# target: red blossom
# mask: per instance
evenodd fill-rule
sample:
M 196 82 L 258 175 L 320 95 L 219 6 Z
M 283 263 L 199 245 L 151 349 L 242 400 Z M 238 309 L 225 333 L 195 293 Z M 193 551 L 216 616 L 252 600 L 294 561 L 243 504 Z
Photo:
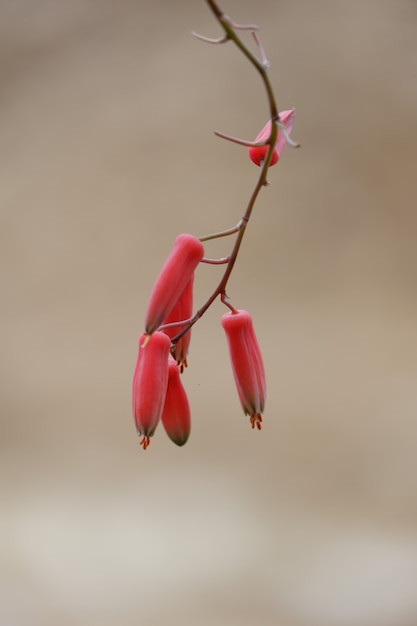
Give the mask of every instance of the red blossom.
M 165 401 L 168 382 L 168 361 L 170 346 L 170 339 L 164 332 L 156 332 L 151 335 L 143 333 L 139 339 L 139 347 L 132 388 L 132 408 L 138 434 L 142 436 L 140 443 L 145 450 L 148 446 L 161 417 Z
M 193 288 L 194 276 L 192 276 L 167 318 L 164 320 L 164 324 L 167 324 L 189 319 L 192 315 L 193 309 Z M 191 337 L 191 327 L 187 332 L 182 335 L 172 348 L 172 353 L 179 366 L 181 373 L 187 365 L 187 358 Z M 182 326 L 175 326 L 162 329 L 171 339 L 182 330 Z
M 188 234 L 181 234 L 176 238 L 175 243 L 156 280 L 149 299 L 145 320 L 145 329 L 147 334 L 151 334 L 158 329 L 171 312 L 193 275 L 196 268 L 204 254 L 203 244 L 195 236 Z
M 249 415 L 252 428 L 256 427 L 261 430 L 262 416 L 265 402 L 266 388 L 266 381 L 263 361 L 258 342 L 254 331 L 252 319 L 249 313 L 243 309 L 224 314 L 221 318 L 221 322 L 226 334 L 230 358 L 234 377 L 239 397 L 245 414 Z
M 166 432 L 171 440 L 179 446 L 184 445 L 188 439 L 191 425 L 190 410 L 188 399 L 180 378 L 180 371 L 178 365 L 173 359 L 169 359 L 168 366 L 169 374 L 168 383 L 164 406 L 161 419 Z
M 270 146 L 266 145 L 257 147 L 253 146 L 249 147 L 248 152 L 250 158 L 258 167 L 264 161 Z M 271 158 L 270 167 L 278 162 L 286 143 L 286 139 L 280 128 L 278 128 L 277 138 Z M 288 134 L 291 132 L 293 120 L 295 115 L 295 109 L 284 111 L 279 114 L 280 121 L 284 126 Z M 269 120 L 256 138 L 254 142 L 262 142 L 269 139 L 271 132 L 271 120 Z

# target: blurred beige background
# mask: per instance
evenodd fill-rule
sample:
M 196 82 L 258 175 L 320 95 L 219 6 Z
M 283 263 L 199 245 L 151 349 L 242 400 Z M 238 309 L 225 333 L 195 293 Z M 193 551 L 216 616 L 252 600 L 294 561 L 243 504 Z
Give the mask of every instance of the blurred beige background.
M 191 29 L 213 37 L 222 33 L 204 1 L 3 0 L 0 5 L 1 87 L 1 407 L 0 626 L 119 626 L 177 624 L 184 626 L 414 626 L 417 622 L 417 245 L 417 4 L 412 0 L 320 1 L 225 0 L 222 6 L 236 21 L 259 23 L 280 108 L 297 107 L 293 136 L 303 144 L 301 150 L 286 149 L 260 198 L 228 289 L 234 305 L 252 311 L 265 360 L 269 387 L 263 432 L 252 432 L 239 407 L 219 320 L 224 308 L 217 302 L 195 328 L 185 381 L 193 412 L 192 436 L 184 449 L 176 448 L 159 428 L 146 454 L 140 449 L 131 416 L 130 385 L 149 289 L 177 233 L 187 231 L 201 236 L 237 223 L 258 174 L 243 149 L 214 137 L 214 128 L 252 139 L 267 120 L 267 106 L 259 78 L 233 46 L 210 46 L 193 39 Z M 217 282 L 218 268 L 203 266 L 197 275 L 196 300 L 200 304 Z M 228 241 L 207 245 L 208 256 L 228 253 Z

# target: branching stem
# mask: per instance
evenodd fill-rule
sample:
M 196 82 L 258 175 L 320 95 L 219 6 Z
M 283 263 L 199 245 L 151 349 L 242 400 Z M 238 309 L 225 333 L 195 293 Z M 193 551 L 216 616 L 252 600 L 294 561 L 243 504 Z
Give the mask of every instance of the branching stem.
M 233 22 L 219 7 L 215 0 L 207 0 L 208 5 L 225 32 L 225 36 L 218 39 L 210 39 L 194 33 L 198 38 L 211 43 L 224 43 L 231 40 L 241 51 L 258 72 L 265 88 L 270 111 L 270 119 L 272 120 L 270 137 L 265 143 L 269 145 L 265 159 L 262 163 L 260 174 L 250 197 L 244 213 L 237 225 L 229 229 L 200 238 L 201 242 L 236 234 L 236 238 L 231 252 L 225 259 L 221 259 L 216 263 L 228 263 L 221 279 L 213 293 L 203 305 L 189 320 L 181 323 L 181 331 L 171 339 L 174 344 L 200 319 L 219 295 L 224 304 L 235 311 L 228 298 L 226 292 L 227 283 L 234 267 L 247 226 L 251 216 L 254 205 L 262 188 L 268 185 L 267 176 L 278 133 L 278 127 L 282 128 L 273 90 L 267 72 L 269 65 L 257 31 L 258 27 L 254 25 L 240 25 Z M 260 55 L 259 60 L 241 39 L 235 31 L 251 31 Z M 216 134 L 226 139 L 245 145 L 259 145 L 252 142 L 246 142 L 218 132 Z M 205 262 L 217 262 L 209 259 Z

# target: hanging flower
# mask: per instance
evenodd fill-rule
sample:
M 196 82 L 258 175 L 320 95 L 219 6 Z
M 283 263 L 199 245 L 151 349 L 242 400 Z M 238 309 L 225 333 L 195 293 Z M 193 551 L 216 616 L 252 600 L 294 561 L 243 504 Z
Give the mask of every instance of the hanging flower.
M 192 276 L 181 295 L 168 316 L 164 321 L 164 325 L 171 323 L 189 319 L 192 315 L 193 309 L 193 288 L 194 276 Z M 191 328 L 181 336 L 171 349 L 171 353 L 180 367 L 181 373 L 187 365 L 187 358 L 191 337 Z M 161 328 L 171 339 L 181 331 L 183 327 L 179 325 L 168 328 Z
M 180 371 L 178 366 L 174 359 L 169 359 L 168 366 L 168 383 L 164 406 L 161 419 L 166 432 L 171 440 L 179 446 L 184 445 L 188 439 L 191 425 L 190 410 L 188 399 L 180 378 Z
M 261 430 L 262 414 L 264 408 L 266 391 L 266 381 L 263 360 L 253 326 L 252 318 L 246 310 L 236 310 L 236 311 L 224 314 L 220 320 L 225 331 L 233 373 L 239 397 L 245 414 L 249 415 L 252 428 L 256 427 Z
M 269 144 L 262 146 L 253 146 L 249 147 L 248 152 L 250 158 L 256 165 L 260 166 L 265 159 L 269 148 Z M 270 165 L 271 166 L 277 163 L 286 144 L 286 139 L 280 128 L 278 128 L 277 138 L 272 155 Z M 284 126 L 288 135 L 290 134 L 295 114 L 295 109 L 284 111 L 279 114 L 280 121 Z M 270 119 L 255 139 L 255 142 L 261 142 L 266 141 L 269 139 L 271 132 L 271 121 Z
M 165 262 L 157 278 L 151 293 L 147 308 L 145 320 L 145 329 L 147 334 L 152 334 L 161 325 L 171 312 L 193 275 L 198 263 L 202 260 L 204 253 L 203 244 L 195 236 L 188 234 L 182 234 L 177 237 L 173 248 Z
M 164 332 L 156 332 L 151 335 L 143 333 L 139 339 L 139 350 L 133 379 L 132 392 L 132 404 L 133 414 L 138 433 L 142 438 L 140 443 L 145 450 L 148 446 L 161 417 L 164 405 L 168 382 L 168 361 L 170 346 L 170 339 Z

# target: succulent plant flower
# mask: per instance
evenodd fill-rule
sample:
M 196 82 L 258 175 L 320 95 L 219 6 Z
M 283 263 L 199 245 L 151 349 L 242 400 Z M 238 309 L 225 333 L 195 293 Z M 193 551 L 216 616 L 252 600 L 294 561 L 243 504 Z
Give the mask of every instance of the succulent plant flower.
M 198 238 L 189 234 L 181 234 L 176 239 L 175 243 L 160 272 L 153 287 L 148 304 L 145 319 L 145 329 L 147 334 L 151 334 L 158 329 L 171 312 L 194 273 L 197 266 L 204 256 L 204 247 Z
M 193 290 L 194 274 L 188 282 L 179 298 L 168 316 L 164 321 L 165 325 L 183 320 L 187 320 L 192 316 L 193 308 Z M 180 367 L 180 373 L 187 365 L 187 358 L 191 337 L 191 327 L 187 332 L 183 334 L 171 349 L 171 353 Z M 183 327 L 180 325 L 162 329 L 171 339 L 180 332 Z
M 265 159 L 266 156 L 269 149 L 269 144 L 262 146 L 253 146 L 249 147 L 248 152 L 250 158 L 256 165 L 260 166 Z M 270 167 L 278 162 L 286 143 L 286 139 L 280 128 L 278 128 L 277 138 L 271 158 Z M 289 136 L 290 135 L 295 114 L 295 109 L 284 111 L 279 114 L 280 121 L 284 126 Z M 257 136 L 255 142 L 267 141 L 271 133 L 271 119 L 267 123 Z
M 186 233 L 179 234 L 170 249 L 152 287 L 145 311 L 143 332 L 139 339 L 139 347 L 132 385 L 132 409 L 141 447 L 147 449 L 160 421 L 169 438 L 178 446 L 183 446 L 189 438 L 191 426 L 190 406 L 183 384 L 191 337 L 195 337 L 195 325 L 216 301 L 227 307 L 227 312 L 220 319 L 225 333 L 232 371 L 240 403 L 252 429 L 262 430 L 266 391 L 266 380 L 263 360 L 250 313 L 242 309 L 235 309 L 227 295 L 229 280 L 235 267 L 244 237 L 260 193 L 268 186 L 269 167 L 279 161 L 286 144 L 295 148 L 300 145 L 291 138 L 295 109 L 278 112 L 276 99 L 268 73 L 269 63 L 256 24 L 239 24 L 225 14 L 214 0 L 208 0 L 208 4 L 225 35 L 218 38 L 197 37 L 212 44 L 233 43 L 260 76 L 269 111 L 269 119 L 254 141 L 234 136 L 215 130 L 216 136 L 245 148 L 251 161 L 260 168 L 252 189 L 237 222 L 199 237 Z M 193 292 L 198 276 L 197 269 L 200 263 L 219 267 L 220 275 L 194 311 Z M 213 203 L 208 197 L 198 199 L 196 205 L 199 215 L 212 218 L 214 203 L 224 216 L 228 213 L 227 199 L 210 172 L 209 177 L 219 198 Z M 210 249 L 213 241 L 218 239 L 218 254 L 205 255 L 205 248 Z M 196 144 L 190 156 L 198 160 L 201 153 L 201 146 Z M 171 204 L 165 208 L 171 213 L 175 222 L 175 206 Z M 185 184 L 193 184 L 186 170 Z M 251 46 L 244 42 L 250 32 Z M 164 220 L 160 225 L 161 230 L 166 228 Z
M 257 427 L 260 431 L 262 420 L 262 413 L 264 409 L 266 390 L 266 381 L 263 361 L 258 342 L 254 331 L 252 319 L 249 313 L 243 309 L 223 314 L 221 322 L 226 334 L 230 359 L 238 394 L 245 414 L 249 415 L 252 428 Z
M 151 335 L 143 333 L 139 339 L 139 347 L 137 360 L 133 378 L 132 393 L 132 410 L 138 434 L 142 436 L 140 443 L 145 450 L 148 446 L 162 415 L 168 383 L 168 362 L 170 346 L 170 339 L 164 332 L 156 332 Z
M 188 439 L 191 425 L 190 410 L 188 399 L 180 378 L 180 370 L 177 363 L 174 359 L 169 359 L 168 366 L 168 383 L 163 411 L 162 413 L 161 420 L 166 432 L 171 440 L 179 446 L 184 445 Z

